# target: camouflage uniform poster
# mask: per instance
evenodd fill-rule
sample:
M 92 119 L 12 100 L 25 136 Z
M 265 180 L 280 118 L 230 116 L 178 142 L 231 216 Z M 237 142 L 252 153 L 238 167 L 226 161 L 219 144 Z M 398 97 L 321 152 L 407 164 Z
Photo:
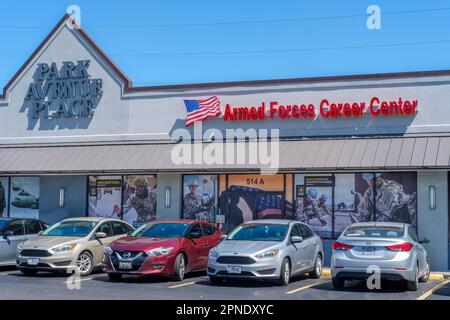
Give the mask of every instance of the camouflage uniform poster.
M 294 214 L 296 220 L 306 223 L 321 237 L 330 238 L 332 237 L 332 206 L 333 180 L 333 176 L 330 174 L 296 174 L 295 177 L 295 216 Z
M 205 220 L 214 223 L 215 223 L 215 218 L 217 211 L 217 201 L 218 179 L 218 175 L 183 175 L 183 219 Z
M 140 175 L 124 177 L 123 196 L 123 219 L 132 225 L 136 228 L 145 223 L 156 219 L 156 200 L 157 196 L 156 192 L 157 188 L 157 179 L 156 175 L 148 175 L 144 176 Z
M 10 211 L 10 217 L 35 218 L 39 218 L 39 205 L 40 183 L 40 177 L 12 177 L 11 180 Z
M 89 216 L 110 217 L 120 219 L 121 215 L 122 189 L 122 176 L 89 176 Z
M 8 198 L 9 186 L 8 177 L 0 177 L 0 217 L 7 217 L 7 204 Z

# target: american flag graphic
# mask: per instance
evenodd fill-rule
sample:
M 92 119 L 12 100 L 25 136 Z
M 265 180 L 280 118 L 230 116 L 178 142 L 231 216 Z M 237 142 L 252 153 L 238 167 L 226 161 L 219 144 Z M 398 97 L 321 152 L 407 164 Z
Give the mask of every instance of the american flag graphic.
M 202 121 L 207 118 L 213 118 L 218 116 L 222 114 L 220 107 L 220 102 L 216 95 L 207 99 L 199 100 L 184 100 L 185 106 L 187 111 L 186 122 L 186 126 L 190 126 L 192 124 L 196 121 Z

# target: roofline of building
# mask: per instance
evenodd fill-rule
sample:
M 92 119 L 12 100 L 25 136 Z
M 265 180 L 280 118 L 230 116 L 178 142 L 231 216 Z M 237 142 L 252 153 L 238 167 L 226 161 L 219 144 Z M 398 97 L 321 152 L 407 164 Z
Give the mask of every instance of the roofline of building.
M 278 85 L 298 83 L 312 83 L 341 81 L 393 79 L 398 78 L 422 77 L 441 76 L 450 75 L 450 70 L 412 71 L 406 72 L 384 73 L 365 74 L 353 75 L 325 76 L 314 77 L 256 80 L 236 81 L 184 84 L 145 86 L 134 87 L 131 80 L 125 74 L 82 28 L 74 28 L 93 49 L 114 71 L 124 83 L 124 90 L 127 92 L 140 92 L 185 89 L 183 90 L 193 89 L 198 89 L 221 88 L 241 86 L 274 85 Z M 24 63 L 8 82 L 4 87 L 0 99 L 4 99 L 9 88 L 54 34 L 68 19 L 70 24 L 72 20 L 70 14 L 65 14 Z

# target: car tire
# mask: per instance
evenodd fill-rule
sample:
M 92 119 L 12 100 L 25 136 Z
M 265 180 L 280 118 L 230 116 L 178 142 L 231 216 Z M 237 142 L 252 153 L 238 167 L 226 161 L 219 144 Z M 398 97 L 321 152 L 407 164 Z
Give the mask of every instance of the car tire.
M 430 274 L 430 265 L 428 259 L 426 262 L 425 272 L 423 276 L 418 280 L 421 282 L 427 282 L 429 280 Z
M 322 275 L 323 263 L 321 254 L 318 254 L 315 260 L 313 271 L 309 272 L 309 277 L 315 279 L 319 279 L 321 276 Z
M 76 261 L 76 265 L 77 271 L 81 277 L 87 276 L 91 274 L 94 268 L 94 264 L 92 255 L 87 251 L 83 251 L 78 257 Z
M 219 277 L 215 276 L 209 276 L 210 283 L 213 285 L 218 285 L 222 283 L 223 281 L 223 279 Z
M 418 266 L 416 266 L 415 275 L 415 279 L 412 281 L 407 281 L 407 290 L 410 291 L 416 291 L 418 290 L 419 276 L 419 270 Z
M 341 278 L 339 278 L 333 277 L 332 280 L 332 284 L 333 288 L 337 289 L 341 289 L 344 288 L 345 280 Z
M 108 273 L 108 276 L 110 280 L 116 281 L 121 280 L 122 276 L 122 274 L 114 273 Z
M 20 269 L 20 271 L 24 274 L 28 276 L 35 275 L 38 271 L 39 270 L 27 269 Z
M 290 266 L 289 259 L 287 258 L 285 258 L 282 263 L 280 272 L 280 276 L 278 280 L 277 279 L 277 284 L 281 286 L 286 286 L 289 284 L 290 278 Z
M 184 278 L 186 270 L 186 266 L 185 257 L 183 253 L 179 253 L 181 254 L 178 254 L 175 260 L 173 270 L 172 280 L 177 281 L 182 281 Z

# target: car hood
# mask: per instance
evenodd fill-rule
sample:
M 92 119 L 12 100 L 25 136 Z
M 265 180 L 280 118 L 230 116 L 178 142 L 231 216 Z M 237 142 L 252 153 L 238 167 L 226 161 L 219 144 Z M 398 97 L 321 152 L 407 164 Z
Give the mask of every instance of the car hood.
M 55 246 L 66 244 L 79 242 L 79 241 L 84 238 L 80 237 L 73 237 L 53 236 L 38 236 L 26 241 L 23 246 L 23 248 L 30 249 L 49 249 Z
M 243 241 L 227 240 L 223 240 L 217 247 L 220 255 L 227 254 L 238 254 L 251 255 L 263 251 L 276 248 L 280 246 L 282 242 L 272 241 Z
M 157 248 L 162 247 L 174 247 L 179 245 L 181 238 L 156 238 L 134 237 L 125 237 L 113 242 L 110 246 L 113 250 L 122 251 L 146 251 Z

